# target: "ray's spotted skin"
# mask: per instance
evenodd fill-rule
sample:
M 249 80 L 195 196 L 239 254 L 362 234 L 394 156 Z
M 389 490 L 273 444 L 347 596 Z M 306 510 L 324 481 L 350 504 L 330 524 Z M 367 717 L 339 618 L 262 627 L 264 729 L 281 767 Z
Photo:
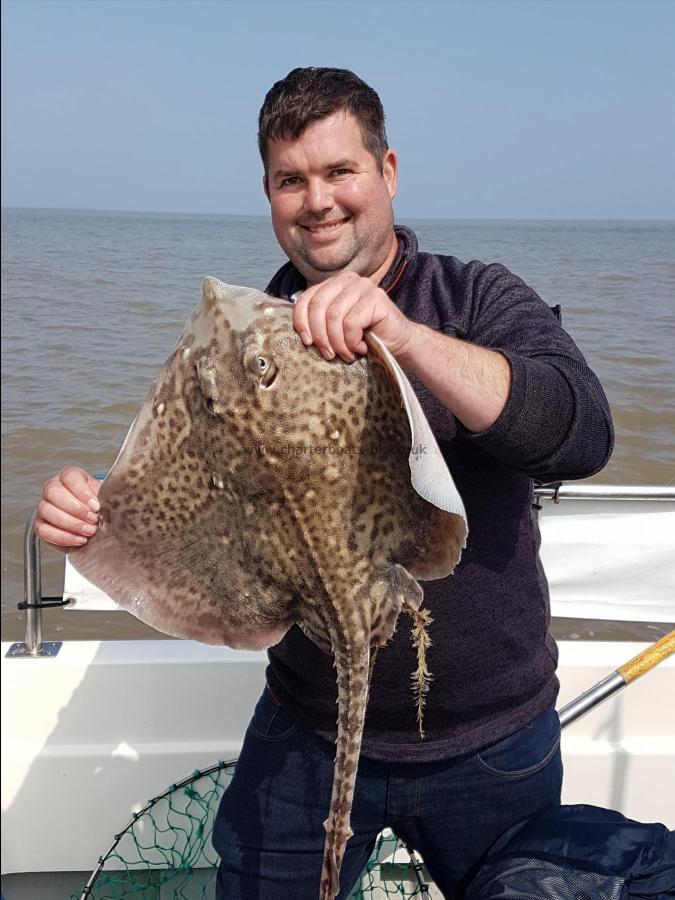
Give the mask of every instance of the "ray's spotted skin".
M 425 659 L 429 618 L 417 579 L 445 578 L 457 564 L 467 533 L 463 507 L 415 395 L 396 362 L 373 336 L 368 337 L 369 354 L 352 364 L 324 360 L 314 347 L 305 347 L 292 326 L 292 305 L 247 288 L 233 287 L 210 278 L 204 282 L 203 297 L 153 386 L 100 492 L 100 528 L 86 546 L 71 551 L 71 561 L 82 574 L 143 621 L 171 635 L 239 648 L 260 649 L 275 645 L 295 623 L 322 649 L 334 655 L 338 686 L 338 727 L 332 799 L 325 824 L 326 838 L 320 900 L 331 900 L 338 893 L 340 866 L 351 831 L 349 823 L 370 678 L 376 651 L 390 639 L 401 611 L 412 615 L 419 665 L 415 678 L 420 731 L 428 676 Z

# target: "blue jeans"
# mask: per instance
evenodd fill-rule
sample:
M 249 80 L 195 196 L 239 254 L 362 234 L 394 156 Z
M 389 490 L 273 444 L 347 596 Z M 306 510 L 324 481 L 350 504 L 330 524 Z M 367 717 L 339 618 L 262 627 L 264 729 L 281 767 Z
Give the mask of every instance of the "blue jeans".
M 561 801 L 562 765 L 559 746 L 560 728 L 556 711 L 549 708 L 526 727 L 479 752 L 435 763 L 393 764 L 360 758 L 351 822 L 354 834 L 348 843 L 340 875 L 340 900 L 348 897 L 367 862 L 380 832 L 387 827 L 421 854 L 431 876 L 446 898 L 461 897 L 462 885 L 493 841 L 515 823 Z M 323 825 L 329 811 L 333 774 L 334 745 L 300 728 L 266 689 L 256 706 L 231 783 L 223 797 L 214 823 L 213 844 L 221 859 L 217 882 L 216 900 L 317 900 L 325 836 Z

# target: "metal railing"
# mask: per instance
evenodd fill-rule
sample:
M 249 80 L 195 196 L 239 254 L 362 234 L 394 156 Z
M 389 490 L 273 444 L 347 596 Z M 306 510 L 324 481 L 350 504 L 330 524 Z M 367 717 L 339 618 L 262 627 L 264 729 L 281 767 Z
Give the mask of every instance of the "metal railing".
M 68 605 L 70 601 L 59 598 L 43 598 L 41 587 L 41 556 L 40 543 L 34 528 L 36 513 L 34 509 L 27 522 L 24 533 L 24 601 L 18 604 L 18 609 L 25 611 L 25 642 L 12 644 L 7 653 L 7 657 L 22 658 L 52 657 L 57 654 L 62 642 L 44 642 L 42 636 L 42 609 Z
M 41 592 L 41 557 L 39 540 L 34 530 L 35 511 L 33 511 L 27 522 L 24 534 L 24 602 L 17 605 L 19 609 L 25 611 L 25 642 L 12 645 L 7 655 L 15 657 L 55 656 L 62 642 L 42 642 L 42 609 L 68 605 L 69 599 L 43 598 Z M 564 500 L 663 501 L 675 502 L 675 486 L 660 485 L 633 486 L 554 483 L 536 486 L 534 490 L 534 508 L 541 509 L 541 501 L 547 500 L 556 503 Z
M 675 485 L 641 485 L 635 486 L 555 483 L 537 486 L 534 491 L 535 498 L 539 500 L 552 500 L 556 502 L 567 499 L 584 500 L 675 501 Z
M 34 510 L 26 525 L 24 536 L 24 596 L 26 625 L 25 634 L 25 642 L 28 653 L 34 656 L 39 655 L 42 644 L 41 573 L 41 556 L 40 543 L 34 531 L 36 512 Z

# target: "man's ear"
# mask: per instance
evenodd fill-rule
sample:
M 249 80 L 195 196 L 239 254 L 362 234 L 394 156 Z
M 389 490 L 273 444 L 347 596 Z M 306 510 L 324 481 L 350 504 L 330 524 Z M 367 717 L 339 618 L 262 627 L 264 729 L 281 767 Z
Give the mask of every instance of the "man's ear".
M 387 185 L 390 196 L 392 200 L 395 198 L 397 191 L 398 167 L 398 158 L 396 152 L 391 148 L 384 154 L 382 168 L 383 176 Z
M 270 198 L 268 180 L 266 173 L 263 177 L 263 188 L 265 195 L 269 202 Z

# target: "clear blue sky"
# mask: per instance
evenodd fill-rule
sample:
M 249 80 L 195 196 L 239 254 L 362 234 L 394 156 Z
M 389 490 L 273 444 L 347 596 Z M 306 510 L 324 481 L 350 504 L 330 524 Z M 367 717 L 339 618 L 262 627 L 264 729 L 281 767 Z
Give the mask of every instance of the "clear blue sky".
M 385 106 L 390 144 L 400 152 L 401 182 L 396 207 L 399 217 L 478 218 L 675 218 L 675 1 L 557 0 L 449 2 L 349 2 L 232 2 L 179 0 L 7 0 L 2 3 L 2 203 L 17 206 L 260 214 L 266 211 L 256 144 L 257 113 L 267 88 L 296 65 L 325 65 L 351 68 L 378 90 Z

